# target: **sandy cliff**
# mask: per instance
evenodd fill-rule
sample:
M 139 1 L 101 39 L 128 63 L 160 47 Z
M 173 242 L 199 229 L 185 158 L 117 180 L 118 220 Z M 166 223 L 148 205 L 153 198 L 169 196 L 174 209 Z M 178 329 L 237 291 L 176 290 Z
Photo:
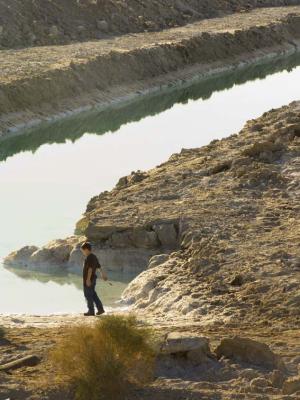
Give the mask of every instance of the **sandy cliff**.
M 124 294 L 124 300 L 137 310 L 157 318 L 184 319 L 199 321 L 203 324 L 247 324 L 254 320 L 259 324 L 290 324 L 294 326 L 299 323 L 299 278 L 300 258 L 299 247 L 300 229 L 299 225 L 300 155 L 300 106 L 297 102 L 278 110 L 270 111 L 257 120 L 248 122 L 240 134 L 212 143 L 202 148 L 186 150 L 174 155 L 165 163 L 147 172 L 134 172 L 130 176 L 121 178 L 114 190 L 94 197 L 89 203 L 84 218 L 77 223 L 77 232 L 82 235 L 59 241 L 55 241 L 40 249 L 33 247 L 23 249 L 12 254 L 5 260 L 9 264 L 38 268 L 60 264 L 65 268 L 79 266 L 80 262 L 78 245 L 86 237 L 93 242 L 98 253 L 108 268 L 132 267 L 135 271 L 144 270 L 129 286 Z

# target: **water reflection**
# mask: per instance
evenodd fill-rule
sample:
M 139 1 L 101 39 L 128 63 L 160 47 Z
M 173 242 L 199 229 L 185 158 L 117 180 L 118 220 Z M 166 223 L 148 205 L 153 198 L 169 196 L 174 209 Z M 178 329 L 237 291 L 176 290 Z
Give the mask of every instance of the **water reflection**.
M 48 274 L 17 269 L 5 268 L 1 268 L 1 292 L 0 313 L 35 314 L 43 315 L 53 313 L 79 313 L 85 310 L 85 303 L 82 288 L 82 278 L 78 275 L 67 273 L 62 273 Z M 119 306 L 118 302 L 123 291 L 134 276 L 113 273 L 109 275 L 112 285 L 99 280 L 97 286 L 97 290 L 104 303 L 106 310 L 108 311 Z
M 6 269 L 17 276 L 22 279 L 27 280 L 37 281 L 43 283 L 53 282 L 59 285 L 66 285 L 66 284 L 75 286 L 78 290 L 82 288 L 82 279 L 80 275 L 72 273 L 58 271 L 58 270 L 53 273 L 44 273 L 36 271 L 31 271 L 24 269 L 14 268 L 5 266 Z M 134 274 L 130 274 L 118 273 L 114 271 L 109 273 L 109 281 L 113 281 L 113 284 L 110 285 L 110 287 L 123 285 L 124 289 L 132 279 L 133 280 L 136 275 Z M 99 280 L 98 284 L 108 285 L 108 284 Z
M 236 85 L 240 85 L 248 81 L 259 79 L 263 79 L 267 76 L 284 70 L 290 71 L 300 64 L 300 54 L 296 54 L 285 59 L 278 59 L 271 62 L 258 64 L 250 66 L 218 76 L 203 80 L 190 86 L 184 86 L 173 88 L 168 91 L 162 96 L 161 94 L 151 95 L 142 98 L 123 106 L 108 109 L 101 112 L 86 112 L 74 117 L 62 120 L 33 129 L 22 135 L 0 140 L 0 161 L 4 161 L 9 157 L 20 152 L 27 151 L 35 152 L 42 144 L 64 143 L 68 140 L 74 142 L 80 138 L 84 133 L 89 132 L 101 135 L 107 132 L 114 132 L 119 130 L 122 125 L 131 122 L 135 122 L 140 120 L 147 116 L 152 116 L 169 109 L 176 103 L 185 104 L 190 100 L 207 99 L 215 92 L 222 91 L 229 89 Z

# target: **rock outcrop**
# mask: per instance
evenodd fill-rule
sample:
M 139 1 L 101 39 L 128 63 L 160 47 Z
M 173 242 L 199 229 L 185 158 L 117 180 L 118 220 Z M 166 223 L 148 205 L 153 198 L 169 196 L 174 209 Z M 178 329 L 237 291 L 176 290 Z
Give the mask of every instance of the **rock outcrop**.
M 132 268 L 137 272 L 143 270 L 129 285 L 123 295 L 123 302 L 131 305 L 135 311 L 167 322 L 179 319 L 193 320 L 209 326 L 254 324 L 281 326 L 298 326 L 300 319 L 299 247 L 300 231 L 299 219 L 300 169 L 300 103 L 296 102 L 288 106 L 266 113 L 260 118 L 248 122 L 240 134 L 214 141 L 207 146 L 197 149 L 184 149 L 159 166 L 145 173 L 139 172 L 123 179 L 111 192 L 105 192 L 91 199 L 84 216 L 77 225 L 77 232 L 81 235 L 52 244 L 41 250 L 27 248 L 8 257 L 6 262 L 17 265 L 22 257 L 38 265 L 46 255 L 46 260 L 60 260 L 65 268 L 79 266 L 79 243 L 86 238 L 92 241 L 104 264 L 111 268 Z

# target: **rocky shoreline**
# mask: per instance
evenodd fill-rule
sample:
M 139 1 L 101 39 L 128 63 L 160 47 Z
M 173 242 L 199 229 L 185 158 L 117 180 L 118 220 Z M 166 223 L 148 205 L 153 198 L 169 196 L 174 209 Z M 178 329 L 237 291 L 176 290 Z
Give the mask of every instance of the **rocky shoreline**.
M 42 247 L 29 245 L 5 257 L 4 268 L 51 273 L 59 271 L 81 272 L 83 262 L 80 247 L 83 241 L 90 240 L 105 269 L 135 276 L 124 292 L 120 306 L 114 313 L 133 313 L 141 326 L 151 326 L 155 347 L 155 378 L 151 384 L 133 390 L 127 395 L 128 400 L 217 400 L 291 400 L 300 398 L 300 204 L 300 100 L 247 122 L 241 132 L 199 148 L 184 149 L 150 171 L 135 171 L 119 180 L 113 190 L 101 193 L 90 200 L 71 237 L 54 240 Z M 0 161 L 24 149 L 39 147 L 46 140 L 65 141 L 64 126 L 42 139 L 43 132 L 36 130 L 34 135 L 17 138 L 31 126 L 39 127 L 83 111 L 103 109 L 145 98 L 148 93 L 160 93 L 166 88 L 171 88 L 236 69 L 240 79 L 247 79 L 241 66 L 300 52 L 300 0 L 158 0 L 154 2 L 146 0 L 65 0 L 8 0 L 0 4 L 0 147 Z M 56 373 L 48 354 L 68 333 L 68 326 L 92 326 L 100 317 L 87 318 L 76 314 L 46 315 L 21 315 L 0 315 L 0 400 L 74 400 L 74 394 L 70 388 L 57 384 Z M 117 126 L 127 120 L 126 111 L 115 120 L 108 112 L 105 123 Z M 155 103 L 154 111 L 168 106 L 170 100 Z M 141 118 L 144 106 L 140 103 L 141 109 L 130 114 L 130 118 Z M 76 134 L 85 129 L 83 123 Z
M 0 74 L 0 136 L 5 137 L 21 134 L 24 130 L 42 123 L 56 120 L 88 110 L 99 109 L 133 100 L 145 94 L 157 91 L 180 82 L 222 72 L 282 54 L 289 54 L 298 50 L 300 37 L 299 26 L 300 11 L 298 6 L 290 7 L 266 8 L 193 23 L 179 28 L 173 28 L 159 32 L 138 33 L 134 35 L 125 35 L 115 38 L 62 46 L 40 47 L 17 50 L 2 50 L 1 55 L 5 61 Z
M 299 327 L 299 277 L 300 271 L 299 234 L 300 148 L 300 102 L 295 102 L 288 106 L 267 113 L 257 120 L 249 121 L 240 134 L 212 143 L 200 149 L 185 149 L 179 154 L 175 154 L 165 163 L 147 172 L 135 172 L 119 181 L 114 190 L 97 195 L 89 202 L 85 215 L 76 225 L 78 236 L 52 242 L 43 248 L 27 247 L 12 254 L 5 259 L 6 264 L 29 268 L 49 268 L 59 265 L 63 268 L 79 268 L 81 263 L 79 245 L 86 238 L 94 243 L 96 252 L 107 268 L 131 268 L 140 273 L 124 292 L 124 302 L 132 305 L 135 311 L 145 313 L 155 320 L 177 320 L 197 321 L 204 325 L 246 325 L 255 320 L 258 325 L 273 324 L 281 326 Z

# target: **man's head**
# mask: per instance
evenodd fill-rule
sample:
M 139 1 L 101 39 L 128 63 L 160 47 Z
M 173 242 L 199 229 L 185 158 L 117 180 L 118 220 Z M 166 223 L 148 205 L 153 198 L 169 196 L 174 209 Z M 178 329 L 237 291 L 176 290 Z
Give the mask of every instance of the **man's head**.
M 92 247 L 90 243 L 88 242 L 84 242 L 81 246 L 81 250 L 84 255 L 87 256 L 91 253 L 92 249 Z

